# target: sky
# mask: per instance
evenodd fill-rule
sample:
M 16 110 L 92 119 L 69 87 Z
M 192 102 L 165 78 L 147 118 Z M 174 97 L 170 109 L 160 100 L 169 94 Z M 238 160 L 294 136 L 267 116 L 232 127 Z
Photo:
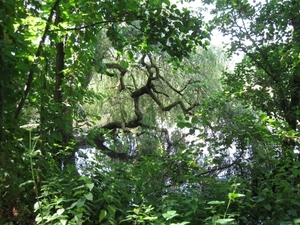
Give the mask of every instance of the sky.
M 223 42 L 225 43 L 229 43 L 230 41 L 228 37 L 224 37 L 221 33 L 215 30 L 216 31 L 213 31 L 211 39 L 211 44 L 218 46 L 223 46 Z M 198 10 L 196 9 L 202 8 L 203 5 L 200 0 L 195 0 L 192 2 L 188 3 L 184 2 L 183 4 L 177 2 L 181 2 L 178 0 L 171 0 L 170 2 L 174 4 L 175 2 L 178 8 L 183 7 L 189 8 L 193 10 Z M 203 14 L 205 21 L 207 22 L 213 18 L 213 15 L 210 14 L 210 9 L 207 9 Z M 205 6 L 206 8 L 208 7 L 206 6 Z
M 220 31 L 214 30 L 211 35 L 211 39 L 210 41 L 211 45 L 220 47 L 224 47 L 230 43 L 230 37 L 226 36 L 223 35 Z M 178 8 L 184 7 L 188 8 L 192 10 L 196 10 L 196 12 L 199 8 L 203 8 L 203 4 L 202 4 L 201 0 L 195 0 L 189 3 L 185 2 L 181 5 L 181 0 L 170 0 L 171 4 L 176 4 Z M 242 59 L 244 55 L 243 53 L 239 53 L 239 55 L 233 55 L 231 59 L 230 60 L 230 64 L 228 69 L 231 71 L 234 69 L 236 63 L 240 62 Z M 202 11 L 204 18 L 205 22 L 209 22 L 209 20 L 213 19 L 213 15 L 210 14 L 210 9 L 208 9 L 208 6 L 205 6 L 206 10 Z M 257 1 L 261 1 L 263 0 L 259 0 Z

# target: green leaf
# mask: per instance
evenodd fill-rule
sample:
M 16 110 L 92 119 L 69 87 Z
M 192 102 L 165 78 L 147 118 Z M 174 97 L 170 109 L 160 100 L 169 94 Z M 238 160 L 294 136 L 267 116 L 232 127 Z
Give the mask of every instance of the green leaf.
M 71 206 L 67 208 L 68 210 L 74 208 L 77 204 L 77 202 L 74 202 Z
M 270 211 L 272 207 L 271 206 L 270 204 L 266 204 L 262 206 L 269 211 Z
M 185 123 L 183 122 L 178 122 L 177 125 L 177 127 L 181 128 L 185 128 Z
M 101 222 L 106 216 L 107 215 L 107 211 L 105 210 L 101 210 L 101 212 L 99 216 L 99 222 Z
M 27 184 L 35 183 L 32 181 L 34 180 L 27 180 L 27 181 L 20 184 L 19 187 L 21 187 Z
M 199 123 L 199 119 L 196 117 L 192 117 L 191 123 L 192 122 L 194 124 L 195 124 Z
M 114 199 L 114 198 L 110 193 L 109 191 L 105 191 L 103 194 L 105 200 L 109 203 L 111 203 Z
M 66 225 L 68 221 L 65 219 L 61 219 L 60 222 L 62 225 Z
M 218 205 L 225 204 L 225 201 L 210 201 L 206 204 L 214 205 Z
M 126 54 L 128 59 L 129 59 L 130 62 L 134 62 L 134 57 L 132 52 L 130 51 L 129 50 Z
M 205 46 L 206 46 L 210 45 L 210 41 L 209 40 L 205 40 L 204 45 Z
M 182 115 L 178 115 L 180 116 L 177 116 L 178 121 L 179 120 L 183 120 L 183 116 Z
M 162 214 L 163 217 L 167 220 L 169 220 L 173 218 L 174 217 L 180 215 L 174 210 L 169 210 L 171 211 L 167 211 L 167 212 Z
M 65 210 L 66 209 L 60 208 L 62 209 L 58 209 L 56 213 L 58 214 L 56 215 L 62 215 Z
M 228 224 L 226 223 L 231 222 L 235 220 L 232 218 L 228 218 L 230 219 L 219 219 L 215 221 L 216 223 L 223 224 Z
M 170 6 L 170 1 L 168 0 L 162 0 L 163 4 L 164 3 L 168 6 Z
M 55 133 L 54 132 L 53 137 L 54 139 L 60 142 L 62 141 L 62 134 L 59 132 Z
M 81 197 L 81 198 L 77 200 L 77 208 L 81 208 L 85 203 L 86 199 L 83 197 Z
M 177 125 L 179 128 L 192 128 L 192 124 L 187 122 L 178 122 Z
M 108 212 L 110 215 L 110 216 L 114 218 L 115 217 L 116 207 L 113 205 L 109 205 L 105 208 L 107 208 Z
M 90 201 L 93 201 L 93 194 L 92 193 L 88 193 L 84 195 L 85 198 Z
M 245 195 L 244 194 L 234 193 L 229 193 L 228 196 L 228 198 L 232 200 L 233 199 L 240 197 L 244 197 Z
M 178 16 L 181 16 L 181 13 L 179 9 L 177 8 L 176 7 L 175 12 Z
M 183 215 L 185 216 L 183 217 L 186 217 L 194 213 L 194 211 L 189 211 Z
M 86 191 L 83 190 L 79 190 L 77 191 L 72 195 L 74 196 L 81 195 Z
M 261 116 L 260 114 L 260 121 L 263 122 L 268 120 L 268 116 L 266 114 L 262 114 Z
M 126 69 L 130 66 L 129 65 L 127 61 L 123 60 L 120 61 L 120 66 Z
M 39 201 L 38 203 L 37 201 L 34 205 L 34 211 L 36 212 L 40 207 Z
M 151 216 L 147 216 L 142 219 L 147 220 L 151 220 L 149 221 L 154 220 L 155 220 L 159 217 L 154 216 L 150 217 Z
M 191 205 L 192 210 L 195 212 L 197 210 L 198 206 L 193 204 L 194 205 Z
M 93 188 L 94 187 L 94 183 L 88 183 L 85 185 L 89 188 L 90 192 Z
M 84 185 L 80 185 L 80 186 L 74 188 L 71 190 L 75 190 L 84 188 Z

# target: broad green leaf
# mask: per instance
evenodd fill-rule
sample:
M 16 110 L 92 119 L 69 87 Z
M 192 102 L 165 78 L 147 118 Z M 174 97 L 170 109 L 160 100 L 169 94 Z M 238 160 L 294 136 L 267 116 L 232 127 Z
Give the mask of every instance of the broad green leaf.
M 40 207 L 40 203 L 38 202 L 37 201 L 34 205 L 34 210 L 36 213 L 37 209 L 38 211 Z
M 64 213 L 63 212 L 66 210 L 62 208 L 60 209 L 58 209 L 56 213 L 58 214 L 56 215 L 60 215 Z
M 228 196 L 229 199 L 234 199 L 240 197 L 244 197 L 245 195 L 244 194 L 234 193 L 229 193 Z
M 93 201 L 93 194 L 92 193 L 88 193 L 84 195 L 85 198 L 90 201 Z
M 184 221 L 184 222 L 176 223 L 172 223 L 169 225 L 183 225 L 190 224 L 190 222 Z
M 232 218 L 228 218 L 230 219 L 219 219 L 215 221 L 216 223 L 223 224 L 228 224 L 226 223 L 231 222 L 235 220 Z
M 94 187 L 94 183 L 88 183 L 85 185 L 89 188 L 90 192 L 93 188 Z
M 269 211 L 270 211 L 272 207 L 271 206 L 270 204 L 266 204 L 262 206 Z
M 178 122 L 177 125 L 179 128 L 185 128 L 185 123 L 183 122 Z
M 183 120 L 183 116 L 182 115 L 178 115 L 180 116 L 177 116 L 178 121 L 179 120 Z
M 174 210 L 169 210 L 171 211 L 167 211 L 167 212 L 162 214 L 163 217 L 167 220 L 169 220 L 173 218 L 174 217 L 180 215 Z
M 209 40 L 205 40 L 204 45 L 205 46 L 206 46 L 210 45 L 210 41 Z
M 130 66 L 129 65 L 127 61 L 123 60 L 120 61 L 120 66 L 126 69 Z
M 196 117 L 192 117 L 191 123 L 192 122 L 194 124 L 195 124 L 199 123 L 199 119 Z
M 78 195 L 81 195 L 86 192 L 83 190 L 80 190 L 76 191 L 73 195 L 74 197 Z
M 105 210 L 101 210 L 101 212 L 99 216 L 99 222 L 101 222 L 106 216 L 107 215 L 107 211 Z
M 77 202 L 74 202 L 71 206 L 67 208 L 68 210 L 74 208 L 77 204 Z
M 152 2 L 151 3 L 157 7 L 160 2 L 160 0 L 152 0 Z
M 116 211 L 116 207 L 113 205 L 109 205 L 105 208 L 107 208 L 108 212 L 113 219 L 115 216 Z
M 63 225 L 66 225 L 68 221 L 65 219 L 60 219 L 60 223 Z
M 191 207 L 194 213 L 197 209 L 198 207 L 198 206 L 193 204 L 192 206 L 191 204 Z
M 83 197 L 81 197 L 81 198 L 77 200 L 77 208 L 81 208 L 85 203 L 86 199 Z
M 110 203 L 114 200 L 114 197 L 111 195 L 109 191 L 105 191 L 103 194 L 104 197 L 107 202 Z
M 189 211 L 183 215 L 186 217 L 194 213 L 195 211 L 194 209 L 193 211 Z
M 192 128 L 192 124 L 187 122 L 178 122 L 177 125 L 179 128 Z
M 170 6 L 170 1 L 168 0 L 162 0 L 163 4 L 164 3 L 168 6 Z

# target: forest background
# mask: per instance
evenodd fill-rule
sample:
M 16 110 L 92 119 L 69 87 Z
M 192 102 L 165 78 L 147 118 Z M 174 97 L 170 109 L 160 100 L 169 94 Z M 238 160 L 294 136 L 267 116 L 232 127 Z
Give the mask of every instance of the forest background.
M 193 9 L 180 6 L 185 2 L 177 3 L 166 0 L 106 0 L 100 1 L 78 0 L 0 0 L 0 224 L 157 224 L 161 225 L 208 224 L 300 224 L 299 169 L 300 61 L 300 2 L 296 0 L 249 1 L 245 0 L 201 0 L 201 8 Z M 216 29 L 231 41 L 224 47 L 210 45 L 211 35 Z M 241 52 L 241 61 L 234 64 L 232 56 Z M 208 10 L 213 18 L 209 21 L 203 19 Z

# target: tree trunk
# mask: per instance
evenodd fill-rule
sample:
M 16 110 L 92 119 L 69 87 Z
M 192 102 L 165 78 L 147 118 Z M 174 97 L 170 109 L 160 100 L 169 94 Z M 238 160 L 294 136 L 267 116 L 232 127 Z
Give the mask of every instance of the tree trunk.
M 55 76 L 54 99 L 54 106 L 56 110 L 54 117 L 54 127 L 53 131 L 57 139 L 57 147 L 55 147 L 54 152 L 57 156 L 55 158 L 57 162 L 62 168 L 69 164 L 75 165 L 74 150 L 70 151 L 66 151 L 67 147 L 71 147 L 70 144 L 72 137 L 72 126 L 73 122 L 72 117 L 72 108 L 70 100 L 66 95 L 70 93 L 66 93 L 66 75 L 64 71 L 65 67 L 64 37 L 58 37 L 62 40 L 56 44 L 56 65 Z M 55 25 L 57 26 L 62 21 L 59 6 L 57 6 L 56 11 Z

